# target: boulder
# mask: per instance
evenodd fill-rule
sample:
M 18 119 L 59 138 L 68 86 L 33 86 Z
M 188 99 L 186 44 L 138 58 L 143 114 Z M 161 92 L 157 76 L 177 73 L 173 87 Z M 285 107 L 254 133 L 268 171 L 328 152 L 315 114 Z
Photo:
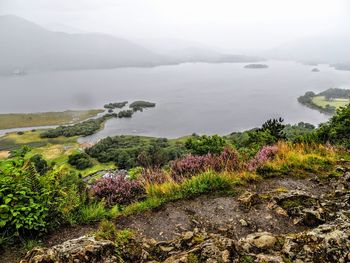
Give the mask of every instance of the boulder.
M 109 263 L 118 262 L 114 252 L 116 248 L 113 242 L 104 240 L 97 240 L 93 237 L 84 236 L 79 238 L 70 240 L 63 243 L 59 245 L 54 246 L 51 248 L 35 248 L 28 252 L 25 256 L 19 263 L 98 263 L 102 262 Z

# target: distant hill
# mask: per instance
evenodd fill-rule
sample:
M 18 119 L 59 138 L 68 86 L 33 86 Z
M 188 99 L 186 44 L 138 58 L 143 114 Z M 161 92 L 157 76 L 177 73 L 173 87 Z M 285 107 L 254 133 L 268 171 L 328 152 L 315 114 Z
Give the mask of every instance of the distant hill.
M 334 36 L 312 37 L 301 39 L 289 42 L 263 53 L 263 55 L 273 58 L 280 59 L 290 59 L 312 64 L 325 63 L 339 65 L 339 67 L 350 69 L 350 36 L 338 35 L 339 36 Z
M 53 32 L 24 19 L 10 15 L 0 16 L 0 33 L 1 37 L 0 46 L 0 72 L 10 73 L 18 68 L 28 70 L 84 69 L 95 68 L 108 68 L 130 66 L 148 66 L 157 65 L 166 61 L 163 57 L 152 52 L 140 46 L 123 39 L 114 37 L 108 35 L 91 33 L 87 34 L 71 34 L 59 32 Z
M 0 33 L 1 37 L 0 46 L 0 74 L 22 74 L 27 71 L 36 70 L 60 70 L 83 69 L 96 69 L 122 67 L 126 67 L 130 66 L 141 67 L 180 63 L 187 62 L 206 62 L 210 63 L 233 62 L 253 62 L 262 60 L 262 58 L 237 55 L 225 54 L 215 51 L 196 47 L 194 48 L 186 48 L 164 53 L 157 50 L 151 50 L 124 39 L 104 34 L 92 33 L 74 33 L 56 32 L 48 30 L 25 19 L 11 15 L 0 16 Z

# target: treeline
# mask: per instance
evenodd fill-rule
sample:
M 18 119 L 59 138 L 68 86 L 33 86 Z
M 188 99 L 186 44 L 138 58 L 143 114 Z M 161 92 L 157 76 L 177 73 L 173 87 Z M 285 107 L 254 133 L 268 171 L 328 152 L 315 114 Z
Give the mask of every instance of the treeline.
M 94 134 L 97 131 L 101 128 L 104 121 L 110 117 L 105 116 L 96 119 L 92 119 L 76 124 L 69 126 L 59 126 L 59 127 L 42 132 L 40 135 L 41 138 L 55 138 L 61 136 L 67 137 L 80 136 L 86 136 Z
M 148 108 L 155 107 L 156 105 L 156 104 L 151 102 L 145 101 L 136 101 L 132 103 L 128 106 L 134 110 L 132 111 L 143 111 L 144 108 Z
M 133 109 L 123 110 L 119 112 L 115 113 L 111 112 L 113 108 L 117 107 L 118 108 L 123 107 L 128 103 L 126 102 L 112 103 L 105 105 L 105 108 L 109 108 L 109 112 L 100 118 L 92 119 L 79 123 L 73 125 L 61 126 L 42 132 L 40 135 L 41 138 L 56 138 L 60 136 L 68 137 L 79 136 L 88 136 L 93 134 L 102 128 L 103 123 L 110 118 L 131 118 L 136 111 L 142 111 L 143 108 L 148 107 L 153 107 L 156 105 L 153 103 L 142 101 L 136 101 L 129 106 Z
M 111 109 L 122 108 L 127 105 L 128 101 L 124 101 L 122 102 L 118 102 L 106 104 L 105 103 L 104 108 L 109 109 Z
M 336 98 L 340 98 L 349 99 L 350 97 L 350 90 L 344 89 L 335 88 L 331 88 L 329 89 L 318 94 L 318 95 L 323 96 L 328 100 Z
M 108 137 L 98 142 L 97 144 L 90 148 L 86 149 L 86 153 L 97 160 L 102 163 L 115 162 L 119 168 L 128 169 L 136 166 L 151 167 L 160 167 L 166 164 L 171 160 L 178 158 L 185 153 L 185 149 L 183 143 L 170 143 L 166 138 L 147 138 L 136 136 L 116 136 L 114 137 Z
M 324 96 L 320 94 L 315 94 L 314 92 L 310 91 L 309 91 L 304 94 L 304 95 L 299 97 L 298 100 L 298 102 L 312 109 L 315 109 L 323 113 L 330 114 L 334 114 L 336 111 L 336 107 L 328 105 L 327 105 L 324 107 L 318 105 L 313 102 L 313 98 L 317 96 Z

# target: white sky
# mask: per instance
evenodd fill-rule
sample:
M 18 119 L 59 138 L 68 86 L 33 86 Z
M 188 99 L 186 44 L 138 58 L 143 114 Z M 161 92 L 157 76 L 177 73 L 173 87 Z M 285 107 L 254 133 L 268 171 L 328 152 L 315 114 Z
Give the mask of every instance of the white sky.
M 57 23 L 90 32 L 102 32 L 128 38 L 173 38 L 200 42 L 213 46 L 223 47 L 229 49 L 270 48 L 293 39 L 308 36 L 343 34 L 350 34 L 350 0 L 0 0 L 0 14 L 14 14 L 28 19 L 42 25 L 57 24 Z

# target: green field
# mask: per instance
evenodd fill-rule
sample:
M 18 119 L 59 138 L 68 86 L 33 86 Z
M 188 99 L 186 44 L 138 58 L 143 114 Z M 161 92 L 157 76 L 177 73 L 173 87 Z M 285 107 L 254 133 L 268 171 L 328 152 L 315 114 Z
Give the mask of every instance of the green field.
M 55 112 L 33 113 L 18 113 L 0 114 L 0 129 L 20 128 L 27 127 L 45 126 L 58 125 L 71 124 L 80 122 L 87 119 L 95 116 L 99 113 L 103 112 L 105 110 L 97 109 L 90 110 L 85 110 L 75 111 L 69 110 L 61 112 Z
M 349 99 L 342 98 L 338 98 L 331 100 L 333 101 L 326 100 L 324 96 L 316 96 L 312 98 L 312 102 L 316 105 L 325 109 L 326 105 L 333 106 L 336 108 L 342 107 L 347 105 L 350 102 Z
M 33 148 L 28 154 L 27 157 L 29 158 L 36 154 L 41 154 L 43 158 L 50 162 L 55 162 L 57 166 L 60 166 L 61 168 L 68 167 L 73 170 L 76 169 L 68 164 L 68 156 L 72 154 L 78 153 L 83 151 L 82 147 L 77 141 L 78 137 L 72 137 L 68 138 L 64 137 L 53 138 L 55 139 L 40 138 L 40 134 L 42 130 L 36 131 L 26 131 L 22 135 L 15 133 L 9 133 L 1 137 L 0 138 L 0 159 L 8 156 L 9 151 L 20 148 L 22 146 L 27 145 Z M 102 164 L 97 161 L 98 160 L 92 159 L 94 166 L 78 172 L 83 176 L 93 173 L 100 170 L 111 169 L 115 168 L 115 163 L 106 163 Z

